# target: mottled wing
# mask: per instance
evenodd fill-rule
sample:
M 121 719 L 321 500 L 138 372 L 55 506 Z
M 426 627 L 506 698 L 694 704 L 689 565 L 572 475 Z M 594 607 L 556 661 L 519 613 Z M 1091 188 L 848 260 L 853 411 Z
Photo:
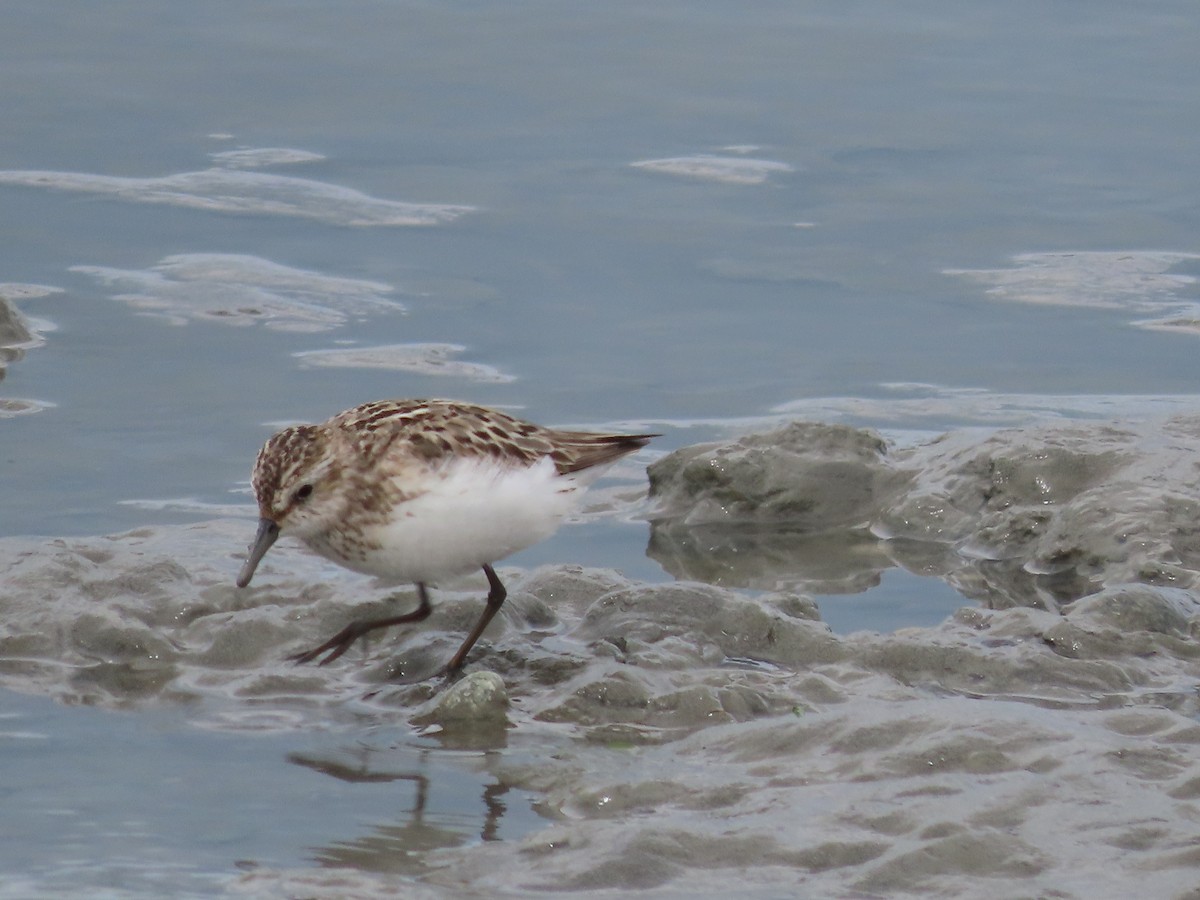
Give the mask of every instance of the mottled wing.
M 545 429 L 485 407 L 443 400 L 398 400 L 367 403 L 338 415 L 329 424 L 342 429 L 357 445 L 363 454 L 376 455 L 402 451 L 416 458 L 433 464 L 445 458 L 492 457 L 517 465 L 529 465 L 550 454 L 553 448 Z
M 342 413 L 328 423 L 351 434 L 371 435 L 370 441 L 358 441 L 363 452 L 384 453 L 398 441 L 415 457 L 433 463 L 448 457 L 491 457 L 515 465 L 531 465 L 543 457 L 550 456 L 561 474 L 577 472 L 613 461 L 645 445 L 654 435 L 612 435 L 552 430 L 486 407 L 446 400 L 403 400 L 368 403 Z M 379 432 L 388 435 L 392 440 L 379 441 Z

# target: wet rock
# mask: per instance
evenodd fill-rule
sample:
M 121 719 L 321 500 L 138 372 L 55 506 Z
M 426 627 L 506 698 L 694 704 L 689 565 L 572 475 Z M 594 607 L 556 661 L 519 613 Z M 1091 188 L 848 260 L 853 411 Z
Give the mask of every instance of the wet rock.
M 473 671 L 464 676 L 437 697 L 434 708 L 427 715 L 427 719 L 448 727 L 505 723 L 509 700 L 504 680 L 493 672 L 485 671 Z
M 1115 586 L 1084 598 L 1073 604 L 1070 613 L 1072 620 L 1089 618 L 1098 625 L 1123 633 L 1143 631 L 1166 635 L 1183 636 L 1188 634 L 1191 623 L 1200 617 L 1200 601 L 1192 592 L 1176 589 L 1134 584 Z
M 636 586 L 605 594 L 589 608 L 577 633 L 618 646 L 625 661 L 647 666 L 709 665 L 732 659 L 751 659 L 795 668 L 840 658 L 839 643 L 825 624 L 779 612 L 771 603 L 746 598 L 734 593 L 702 585 L 670 584 Z M 778 601 L 787 607 L 797 599 L 790 595 Z
M 613 590 L 629 586 L 633 583 L 613 570 L 567 565 L 539 568 L 522 579 L 520 597 L 514 597 L 513 601 L 527 622 L 534 627 L 547 627 L 557 622 L 560 616 L 581 615 L 596 599 Z
M 32 342 L 34 338 L 24 319 L 7 298 L 0 294 L 0 349 L 18 347 Z
M 1075 602 L 1069 608 L 1065 618 L 1046 629 L 1042 637 L 1058 654 L 1074 658 L 1120 658 L 1132 655 L 1147 655 L 1165 652 L 1177 657 L 1200 656 L 1191 635 L 1196 623 L 1200 622 L 1200 604 L 1192 593 L 1183 590 L 1133 584 L 1109 588 Z
M 251 591 L 232 588 L 250 522 L 155 528 L 110 537 L 0 541 L 0 678 L 8 688 L 46 693 L 68 702 L 118 707 L 187 702 L 211 727 L 330 728 L 349 719 L 403 729 L 426 727 L 424 739 L 463 749 L 495 778 L 490 810 L 526 790 L 550 824 L 518 842 L 485 840 L 438 847 L 404 883 L 365 878 L 363 891 L 405 890 L 408 879 L 446 894 L 645 888 L 663 896 L 706 896 L 715 884 L 743 883 L 760 896 L 788 896 L 800 884 L 813 896 L 968 896 L 996 885 L 1022 896 L 1183 896 L 1194 881 L 1200 662 L 1200 516 L 1200 417 L 1181 417 L 1151 426 L 1061 424 L 989 434 L 961 433 L 905 450 L 882 450 L 865 436 L 794 430 L 776 473 L 807 465 L 794 437 L 815 434 L 814 472 L 831 446 L 848 450 L 858 473 L 883 472 L 886 490 L 863 478 L 841 481 L 859 511 L 839 520 L 833 490 L 812 506 L 778 503 L 770 516 L 799 510 L 802 528 L 731 506 L 744 521 L 689 526 L 686 494 L 663 488 L 680 517 L 656 524 L 662 557 L 723 584 L 634 582 L 612 571 L 566 566 L 503 573 L 511 597 L 455 684 L 410 678 L 442 665 L 480 614 L 480 580 L 440 586 L 429 621 L 380 634 L 327 667 L 291 666 L 285 656 L 325 639 L 353 618 L 405 609 L 413 593 L 370 583 L 281 544 Z M 868 583 L 890 564 L 942 578 L 977 601 L 934 627 L 835 635 L 821 622 L 809 586 Z M 309 892 L 328 870 L 311 868 L 295 876 L 254 873 L 257 885 Z M 731 470 L 774 454 L 750 440 L 729 454 L 703 451 Z M 751 596 L 727 585 L 753 580 L 758 550 L 765 592 Z M 384 826 L 362 838 L 396 853 Z M 333 842 L 320 858 L 345 863 L 345 842 Z M 820 521 L 835 523 L 818 535 L 804 530 Z
M 783 586 L 820 593 L 866 589 L 892 564 L 942 578 L 968 597 L 994 608 L 1029 606 L 1052 610 L 1111 585 L 1134 582 L 1177 588 L 1200 588 L 1200 471 L 1200 416 L 1176 416 L 1163 422 L 1135 425 L 1069 422 L 1001 430 L 981 436 L 978 432 L 955 432 L 914 447 L 890 450 L 873 432 L 804 423 L 719 444 L 711 444 L 679 450 L 650 467 L 651 495 L 655 503 L 650 554 L 677 577 L 766 590 Z
M 771 433 L 748 435 L 728 443 L 698 445 L 677 451 L 649 466 L 650 496 L 656 504 L 655 519 L 677 520 L 689 526 L 719 523 L 786 523 L 799 530 L 814 531 L 860 526 L 870 521 L 882 504 L 899 492 L 910 477 L 889 465 L 884 441 L 872 433 L 838 425 L 794 423 Z
M 169 662 L 176 658 L 178 652 L 158 632 L 140 624 L 111 620 L 105 615 L 83 614 L 72 623 L 70 633 L 71 646 L 83 657 L 108 662 L 143 662 L 151 665 L 158 662 Z
M 4 378 L 7 365 L 22 360 L 27 351 L 44 345 L 45 339 L 34 324 L 23 315 L 14 304 L 12 300 L 38 297 L 60 292 L 55 288 L 40 285 L 10 284 L 0 284 L 0 381 Z M 5 400 L 10 414 L 16 414 L 22 411 L 22 404 L 28 405 L 28 401 Z M 7 411 L 0 405 L 0 415 Z

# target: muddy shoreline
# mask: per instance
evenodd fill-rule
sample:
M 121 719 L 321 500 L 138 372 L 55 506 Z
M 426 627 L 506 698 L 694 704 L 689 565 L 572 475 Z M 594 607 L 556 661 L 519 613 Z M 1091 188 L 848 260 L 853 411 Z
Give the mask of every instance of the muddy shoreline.
M 522 840 L 429 850 L 416 877 L 377 866 L 245 873 L 227 884 L 234 895 L 374 896 L 395 890 L 520 895 L 527 892 L 715 896 L 735 885 L 747 895 L 930 896 L 1006 895 L 1194 897 L 1200 754 L 1200 601 L 1200 417 L 1179 416 L 1154 423 L 1062 423 L 990 433 L 961 432 L 898 450 L 869 431 L 808 423 L 677 452 L 651 466 L 649 553 L 680 581 L 648 585 L 607 570 L 566 565 L 504 571 L 511 598 L 457 684 L 403 681 L 448 655 L 478 612 L 481 585 L 469 580 L 438 589 L 427 625 L 390 634 L 328 668 L 291 666 L 284 657 L 356 617 L 411 600 L 411 590 L 372 584 L 287 546 L 263 567 L 262 585 L 240 592 L 232 583 L 251 524 L 231 519 L 90 538 L 0 540 L 3 570 L 0 684 L 68 703 L 127 709 L 196 703 L 232 709 L 227 728 L 327 728 L 347 706 L 381 721 L 403 721 L 452 750 L 487 751 L 498 783 L 537 794 L 547 826 Z M 811 596 L 834 584 L 849 588 L 896 564 L 944 579 L 964 595 L 963 607 L 936 627 L 834 635 Z

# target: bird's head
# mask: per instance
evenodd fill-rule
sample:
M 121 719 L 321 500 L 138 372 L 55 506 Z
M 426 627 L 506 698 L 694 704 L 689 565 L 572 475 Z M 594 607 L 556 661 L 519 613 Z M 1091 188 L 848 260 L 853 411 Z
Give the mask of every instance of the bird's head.
M 332 436 L 328 430 L 318 425 L 295 425 L 280 431 L 266 442 L 258 454 L 251 478 L 260 513 L 259 529 L 236 583 L 242 588 L 249 583 L 258 564 L 280 534 L 293 535 L 303 540 L 330 527 L 341 515 L 342 499 L 339 492 L 340 468 L 331 450 Z

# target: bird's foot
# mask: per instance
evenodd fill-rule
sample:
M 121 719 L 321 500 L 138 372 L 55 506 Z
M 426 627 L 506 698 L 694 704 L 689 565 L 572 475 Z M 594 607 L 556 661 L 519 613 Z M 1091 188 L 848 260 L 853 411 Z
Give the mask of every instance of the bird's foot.
M 324 658 L 319 660 L 318 665 L 324 666 L 339 658 L 362 636 L 371 630 L 375 623 L 369 622 L 355 621 L 348 625 L 330 639 L 322 644 L 307 651 L 288 656 L 288 660 L 298 665 L 309 663 L 324 655 Z

